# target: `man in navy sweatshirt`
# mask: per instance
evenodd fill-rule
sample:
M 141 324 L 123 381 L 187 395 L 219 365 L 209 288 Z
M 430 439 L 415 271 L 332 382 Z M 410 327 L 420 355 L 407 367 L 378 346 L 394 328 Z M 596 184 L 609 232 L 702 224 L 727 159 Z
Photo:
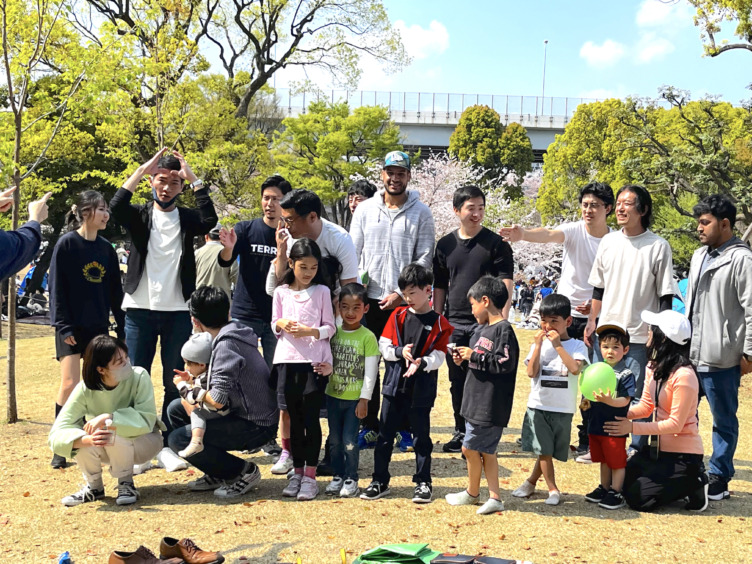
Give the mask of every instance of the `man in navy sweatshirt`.
M 39 250 L 42 241 L 41 228 L 41 223 L 46 220 L 48 213 L 47 202 L 52 192 L 48 192 L 39 200 L 29 204 L 29 221 L 15 231 L 8 231 L 0 230 L 0 268 L 0 281 L 15 274 L 32 261 Z M 14 187 L 0 194 L 0 213 L 11 209 L 13 202 L 12 192 L 16 191 Z

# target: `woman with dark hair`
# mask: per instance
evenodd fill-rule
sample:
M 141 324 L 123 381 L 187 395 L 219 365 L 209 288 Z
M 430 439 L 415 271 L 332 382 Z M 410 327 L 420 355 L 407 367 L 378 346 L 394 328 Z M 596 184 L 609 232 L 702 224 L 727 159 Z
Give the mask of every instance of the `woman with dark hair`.
M 61 380 L 55 407 L 56 418 L 80 378 L 80 366 L 81 356 L 89 343 L 95 336 L 108 333 L 111 309 L 117 323 L 118 337 L 124 337 L 124 314 L 121 308 L 123 292 L 117 255 L 110 242 L 97 234 L 107 226 L 110 215 L 107 204 L 102 194 L 92 189 L 81 193 L 68 216 L 68 232 L 58 240 L 52 256 L 49 274 L 51 324 L 55 329 L 56 356 L 60 363 L 61 371 Z M 66 459 L 56 454 L 50 464 L 55 468 L 65 467 Z
M 699 382 L 696 371 L 689 358 L 690 322 L 681 314 L 670 309 L 659 313 L 643 311 L 640 318 L 651 327 L 647 349 L 648 363 L 645 382 L 640 402 L 630 408 L 626 418 L 616 416 L 616 421 L 605 423 L 604 430 L 611 435 L 618 436 L 628 434 L 651 435 L 650 442 L 630 458 L 627 464 L 623 490 L 624 497 L 631 508 L 640 511 L 649 511 L 677 500 L 688 498 L 685 510 L 704 511 L 708 504 L 708 480 L 703 463 L 703 446 L 698 427 L 697 409 L 699 397 Z M 632 420 L 646 417 L 655 412 L 655 422 L 637 422 Z
M 62 499 L 63 505 L 72 506 L 104 498 L 104 486 L 102 475 L 103 464 L 110 464 L 110 474 L 118 480 L 117 506 L 134 504 L 140 495 L 133 482 L 133 466 L 151 460 L 162 448 L 161 430 L 166 429 L 157 416 L 152 383 L 146 369 L 130 366 L 127 347 L 123 341 L 107 335 L 97 335 L 86 347 L 83 364 L 83 381 L 76 386 L 55 421 L 49 435 L 48 442 L 54 453 L 66 458 L 75 457 L 86 481 L 83 489 Z

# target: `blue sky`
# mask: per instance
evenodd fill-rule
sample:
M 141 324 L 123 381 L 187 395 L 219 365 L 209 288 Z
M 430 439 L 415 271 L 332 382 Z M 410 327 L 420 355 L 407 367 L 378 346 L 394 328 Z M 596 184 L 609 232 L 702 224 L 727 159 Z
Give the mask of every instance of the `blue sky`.
M 745 51 L 732 51 L 715 58 L 704 57 L 699 30 L 692 22 L 693 10 L 684 0 L 667 4 L 658 0 L 544 1 L 515 2 L 504 0 L 383 0 L 392 21 L 400 31 L 413 63 L 399 74 L 386 75 L 373 61 L 361 61 L 364 72 L 360 87 L 364 90 L 498 94 L 535 96 L 541 94 L 543 69 L 544 40 L 548 39 L 545 96 L 600 98 L 631 95 L 655 96 L 660 86 L 666 84 L 690 91 L 693 100 L 710 93 L 736 104 L 752 95 L 745 87 L 751 82 L 752 54 Z M 316 76 L 315 80 L 323 89 L 332 87 L 325 76 Z M 276 85 L 285 86 L 286 77 L 280 75 Z

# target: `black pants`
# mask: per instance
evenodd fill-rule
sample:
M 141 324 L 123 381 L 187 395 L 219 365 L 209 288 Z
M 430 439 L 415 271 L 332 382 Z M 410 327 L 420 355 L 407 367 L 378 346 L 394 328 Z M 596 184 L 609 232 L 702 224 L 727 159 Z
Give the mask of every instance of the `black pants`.
M 394 310 L 382 310 L 379 305 L 379 300 L 368 298 L 369 311 L 365 315 L 368 328 L 372 331 L 378 340 L 381 336 L 388 320 Z M 378 374 L 372 396 L 368 403 L 368 409 L 366 417 L 363 421 L 364 428 L 370 429 L 375 431 L 379 431 L 379 421 L 380 387 L 380 377 Z
M 464 419 L 460 414 L 467 371 L 467 364 L 463 362 L 460 366 L 456 365 L 453 360 L 451 355 L 447 354 L 446 358 L 448 370 L 453 411 L 455 423 L 455 431 L 459 432 L 464 434 L 466 429 Z M 476 326 L 460 326 L 456 326 L 450 339 L 456 346 L 469 346 L 470 340 L 474 331 Z
M 285 399 L 290 419 L 290 442 L 294 468 L 301 468 L 305 466 L 316 467 L 318 460 L 322 442 L 322 431 L 320 421 L 320 412 L 324 399 L 324 390 L 319 390 L 303 393 L 288 386 L 285 392 Z
M 658 460 L 651 460 L 647 453 L 647 449 L 643 449 L 632 457 L 627 463 L 623 488 L 623 494 L 628 505 L 633 509 L 639 511 L 649 511 L 682 498 L 697 490 L 702 484 L 700 476 L 704 472 L 703 455 L 695 454 L 660 453 Z
M 580 410 L 581 420 L 581 424 L 577 425 L 578 431 L 578 447 L 583 450 L 589 447 L 588 427 L 590 419 L 590 410 Z M 584 336 L 584 331 L 588 318 L 583 318 L 573 317 L 572 323 L 568 329 L 568 335 L 572 338 L 580 340 L 583 340 Z M 588 346 L 589 355 L 592 361 L 592 349 Z
M 384 396 L 381 411 L 379 436 L 374 452 L 374 466 L 373 479 L 387 485 L 390 481 L 389 464 L 391 460 L 395 436 L 402 425 L 405 415 L 409 420 L 414 439 L 414 450 L 416 458 L 416 472 L 413 476 L 413 482 L 417 483 L 424 482 L 431 483 L 431 456 L 433 445 L 430 435 L 430 415 L 431 407 L 412 407 L 412 398 L 402 394 L 392 397 Z

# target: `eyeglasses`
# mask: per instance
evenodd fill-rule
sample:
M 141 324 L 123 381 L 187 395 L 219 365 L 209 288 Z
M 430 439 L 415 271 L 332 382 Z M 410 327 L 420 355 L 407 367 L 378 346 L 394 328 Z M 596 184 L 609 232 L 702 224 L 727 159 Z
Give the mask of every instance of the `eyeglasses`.
M 586 210 L 597 210 L 603 207 L 605 207 L 605 204 L 593 202 L 581 202 L 581 209 Z
M 293 225 L 292 224 L 298 219 L 299 216 L 296 216 L 292 217 L 282 217 L 283 220 L 288 227 Z

